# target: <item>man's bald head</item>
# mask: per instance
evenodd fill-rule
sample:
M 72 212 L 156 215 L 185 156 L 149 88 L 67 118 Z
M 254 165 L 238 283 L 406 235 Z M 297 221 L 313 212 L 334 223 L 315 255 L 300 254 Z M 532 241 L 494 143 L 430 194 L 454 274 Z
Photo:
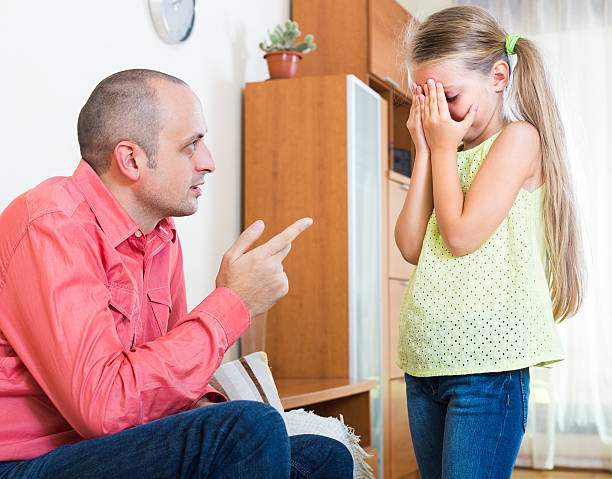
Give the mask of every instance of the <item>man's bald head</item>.
M 104 174 L 109 168 L 114 148 L 119 142 L 127 140 L 138 144 L 148 156 L 151 167 L 155 167 L 155 158 L 158 148 L 158 136 L 161 128 L 155 82 L 165 81 L 187 86 L 185 82 L 173 76 L 152 70 L 135 69 L 118 72 L 101 81 L 93 91 L 79 114 L 77 130 L 81 156 L 99 175 Z

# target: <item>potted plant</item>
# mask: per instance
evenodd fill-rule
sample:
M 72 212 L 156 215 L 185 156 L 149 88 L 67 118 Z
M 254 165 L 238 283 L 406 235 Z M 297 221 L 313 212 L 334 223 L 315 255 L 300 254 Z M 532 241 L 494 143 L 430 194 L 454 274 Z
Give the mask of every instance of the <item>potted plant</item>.
M 265 53 L 264 57 L 267 61 L 271 79 L 284 78 L 290 78 L 294 77 L 297 71 L 297 63 L 302 57 L 302 55 L 308 53 L 316 48 L 313 35 L 309 34 L 304 37 L 303 41 L 294 45 L 295 40 L 301 33 L 298 28 L 298 23 L 288 20 L 283 24 L 277 25 L 272 32 L 268 31 L 269 39 L 269 44 L 265 41 L 260 43 L 259 46 Z

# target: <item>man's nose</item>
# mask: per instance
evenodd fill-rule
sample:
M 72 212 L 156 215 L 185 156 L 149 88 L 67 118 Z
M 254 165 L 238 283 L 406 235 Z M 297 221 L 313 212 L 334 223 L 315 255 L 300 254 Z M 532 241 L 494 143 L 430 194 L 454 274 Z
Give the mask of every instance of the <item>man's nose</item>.
M 196 169 L 199 171 L 205 171 L 211 173 L 215 171 L 216 167 L 210 151 L 206 145 L 202 144 L 200 151 L 196 158 Z

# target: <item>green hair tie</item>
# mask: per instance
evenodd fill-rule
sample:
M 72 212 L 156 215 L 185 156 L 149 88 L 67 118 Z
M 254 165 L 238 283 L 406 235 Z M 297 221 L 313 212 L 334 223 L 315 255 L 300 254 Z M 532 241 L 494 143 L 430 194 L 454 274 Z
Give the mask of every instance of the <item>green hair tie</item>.
M 505 44 L 506 52 L 510 55 L 514 55 L 515 53 L 514 48 L 519 38 L 521 38 L 521 34 L 508 34 L 506 38 Z

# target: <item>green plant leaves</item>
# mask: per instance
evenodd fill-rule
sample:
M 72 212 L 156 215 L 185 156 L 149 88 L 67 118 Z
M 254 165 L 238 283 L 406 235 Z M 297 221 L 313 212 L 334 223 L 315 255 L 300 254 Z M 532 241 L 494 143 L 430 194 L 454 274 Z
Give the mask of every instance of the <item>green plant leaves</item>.
M 298 24 L 299 23 L 288 20 L 282 24 L 277 25 L 272 32 L 268 31 L 270 45 L 264 41 L 259 44 L 260 49 L 265 52 L 276 51 L 297 51 L 301 53 L 307 53 L 317 48 L 313 42 L 314 38 L 312 34 L 308 34 L 301 43 L 294 45 L 296 38 L 301 35 Z

